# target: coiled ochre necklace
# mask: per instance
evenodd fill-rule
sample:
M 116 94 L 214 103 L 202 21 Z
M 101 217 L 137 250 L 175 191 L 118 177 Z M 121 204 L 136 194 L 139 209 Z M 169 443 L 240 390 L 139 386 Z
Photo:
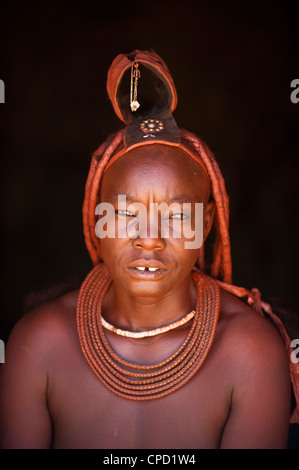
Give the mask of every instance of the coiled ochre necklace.
M 127 399 L 136 400 L 151 400 L 163 397 L 175 391 L 191 380 L 203 364 L 209 351 L 214 339 L 220 311 L 220 290 L 216 280 L 197 271 L 192 272 L 197 291 L 196 307 L 191 326 L 186 338 L 177 350 L 167 358 L 155 364 L 139 364 L 125 360 L 112 349 L 106 337 L 101 318 L 101 307 L 103 298 L 112 281 L 111 277 L 105 265 L 102 263 L 91 270 L 82 284 L 79 292 L 77 304 L 77 329 L 81 348 L 86 360 L 95 374 L 108 389 L 117 395 Z

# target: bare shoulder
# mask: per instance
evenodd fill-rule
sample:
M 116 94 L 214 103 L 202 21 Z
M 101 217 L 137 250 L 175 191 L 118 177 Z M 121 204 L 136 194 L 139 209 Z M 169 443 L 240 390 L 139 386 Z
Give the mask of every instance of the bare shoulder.
M 218 355 L 221 359 L 221 378 L 225 377 L 230 390 L 230 412 L 222 435 L 221 448 L 286 448 L 290 410 L 290 389 L 289 360 L 285 346 L 280 334 L 272 323 L 241 300 L 229 293 L 222 291 L 222 306 L 219 324 L 217 349 Z
M 286 349 L 284 343 L 280 334 L 276 327 L 271 323 L 269 319 L 257 312 L 245 302 L 228 292 L 221 290 L 221 315 L 219 325 L 219 334 L 222 345 L 225 351 L 228 356 L 234 355 L 234 365 L 239 364 L 243 369 L 245 364 L 249 369 L 253 368 L 258 371 L 258 364 L 262 368 L 274 363 L 283 368 L 288 368 L 288 359 Z
M 1 424 L 0 435 L 0 445 L 4 448 L 47 448 L 51 447 L 52 431 L 52 421 L 49 410 L 48 404 L 50 376 L 54 376 L 61 357 L 68 357 L 67 352 L 72 345 L 76 345 L 76 325 L 75 316 L 77 292 L 72 292 L 42 305 L 23 316 L 14 327 L 7 342 L 5 354 L 5 363 L 1 366 L 0 385 L 1 400 L 0 405 Z
M 7 354 L 13 353 L 22 349 L 30 354 L 43 353 L 47 356 L 49 349 L 53 350 L 53 348 L 60 344 L 62 339 L 64 340 L 68 337 L 72 336 L 76 329 L 76 306 L 78 290 L 68 293 L 54 300 L 48 302 L 25 314 L 17 323 L 14 327 L 8 340 L 7 348 Z

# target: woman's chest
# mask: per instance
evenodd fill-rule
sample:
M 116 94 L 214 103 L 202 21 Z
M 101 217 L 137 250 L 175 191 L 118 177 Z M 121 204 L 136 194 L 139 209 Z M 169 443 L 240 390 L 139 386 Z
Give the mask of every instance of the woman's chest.
M 218 448 L 223 428 L 229 412 L 227 387 L 213 374 L 213 367 L 209 368 L 208 363 L 186 384 L 174 392 L 160 399 L 135 401 L 120 397 L 111 392 L 96 376 L 85 361 L 78 358 L 74 360 L 71 367 L 65 368 L 60 364 L 49 386 L 49 407 L 52 417 L 54 429 L 53 448 L 64 448 L 148 449 L 159 448 Z

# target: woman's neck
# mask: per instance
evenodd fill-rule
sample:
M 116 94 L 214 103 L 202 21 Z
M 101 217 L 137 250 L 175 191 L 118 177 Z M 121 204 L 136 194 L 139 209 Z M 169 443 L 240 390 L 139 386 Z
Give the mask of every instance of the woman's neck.
M 102 314 L 105 319 L 116 327 L 132 331 L 137 331 L 150 330 L 177 321 L 196 307 L 196 290 L 191 273 L 179 286 L 159 298 L 155 297 L 145 298 L 144 297 L 132 296 L 120 286 L 112 282 L 103 300 L 102 309 Z

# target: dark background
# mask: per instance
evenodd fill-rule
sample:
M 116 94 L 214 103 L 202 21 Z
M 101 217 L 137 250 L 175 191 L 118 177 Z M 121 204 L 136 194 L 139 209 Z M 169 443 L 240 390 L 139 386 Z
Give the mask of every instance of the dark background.
M 293 3 L 282 1 L 239 2 L 149 1 L 112 2 L 91 4 L 77 1 L 71 2 L 53 0 L 52 2 L 15 4 L 7 1 L 1 1 L 1 52 L 0 77 L 5 83 L 5 104 L 0 104 L 2 214 L 1 219 L 1 239 L 2 298 L 0 336 L 5 342 L 12 327 L 23 313 L 25 299 L 30 293 L 84 277 L 92 266 L 83 239 L 81 213 L 85 183 L 92 153 L 107 136 L 122 126 L 114 113 L 105 88 L 107 71 L 115 55 L 139 49 L 152 49 L 165 60 L 173 76 L 178 92 L 178 107 L 174 114 L 178 125 L 196 133 L 206 140 L 214 153 L 225 177 L 231 206 L 230 227 L 233 263 L 233 282 L 244 287 L 259 287 L 264 298 L 275 297 L 280 299 L 291 309 L 297 312 L 298 270 L 298 141 L 299 105 L 291 102 L 291 81 L 299 76 L 298 64 L 299 40 L 297 16 Z

